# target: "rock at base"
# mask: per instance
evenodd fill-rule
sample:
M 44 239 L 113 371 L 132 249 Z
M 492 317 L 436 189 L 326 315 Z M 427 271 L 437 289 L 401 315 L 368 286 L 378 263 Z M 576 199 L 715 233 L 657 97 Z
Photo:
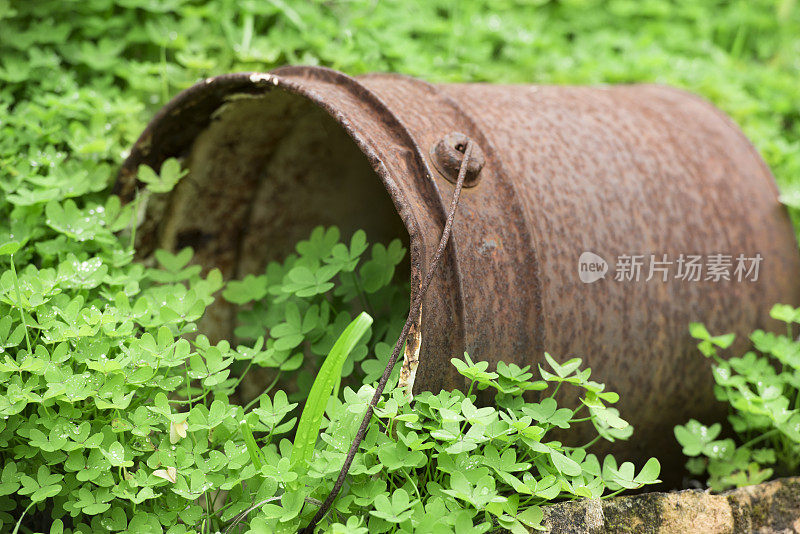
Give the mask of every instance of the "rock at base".
M 713 494 L 697 490 L 687 490 L 669 493 L 648 493 L 602 500 L 584 500 L 561 503 L 544 508 L 544 524 L 549 534 L 589 534 L 612 533 L 673 534 L 694 533 L 720 534 L 757 533 L 800 533 L 800 477 L 780 479 L 757 485 L 740 488 L 720 494 Z

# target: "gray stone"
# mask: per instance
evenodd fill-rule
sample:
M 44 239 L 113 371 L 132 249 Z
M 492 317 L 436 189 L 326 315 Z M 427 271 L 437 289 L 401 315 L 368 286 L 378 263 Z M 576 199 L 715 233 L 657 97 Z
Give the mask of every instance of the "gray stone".
M 559 503 L 544 508 L 544 524 L 549 534 L 635 533 L 650 534 L 706 533 L 710 534 L 767 533 L 800 533 L 800 477 L 792 477 L 741 488 L 718 494 L 696 490 L 689 490 L 667 493 L 650 493 L 617 497 L 606 500 L 584 500 Z

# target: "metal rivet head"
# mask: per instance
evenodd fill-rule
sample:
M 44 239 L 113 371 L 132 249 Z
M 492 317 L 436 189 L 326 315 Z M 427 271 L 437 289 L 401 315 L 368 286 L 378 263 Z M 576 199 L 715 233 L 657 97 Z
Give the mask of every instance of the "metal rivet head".
M 436 170 L 451 183 L 456 183 L 467 144 L 471 139 L 461 132 L 452 132 L 433 144 L 430 150 L 430 156 Z M 468 164 L 463 187 L 473 187 L 479 182 L 481 170 L 485 162 L 484 157 L 476 142 L 472 141 L 473 145 L 472 154 Z

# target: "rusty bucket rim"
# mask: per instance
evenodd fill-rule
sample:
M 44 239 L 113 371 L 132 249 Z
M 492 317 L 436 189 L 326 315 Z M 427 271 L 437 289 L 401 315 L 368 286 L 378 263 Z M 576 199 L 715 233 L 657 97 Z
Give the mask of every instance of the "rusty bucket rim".
M 409 242 L 425 246 L 416 237 L 420 236 L 419 225 L 414 213 L 404 208 L 404 195 L 398 187 L 390 169 L 379 158 L 368 142 L 354 127 L 352 122 L 330 103 L 326 96 L 308 88 L 289 76 L 304 77 L 314 77 L 329 83 L 342 83 L 356 97 L 367 96 L 373 108 L 383 118 L 388 118 L 403 136 L 418 163 L 426 172 L 427 177 L 432 177 L 434 172 L 408 129 L 372 90 L 360 83 L 353 77 L 336 70 L 318 66 L 291 65 L 276 68 L 268 72 L 245 71 L 224 74 L 203 79 L 180 91 L 158 110 L 134 143 L 118 172 L 113 189 L 125 205 L 133 200 L 135 191 L 142 186 L 136 178 L 138 167 L 148 161 L 153 137 L 166 122 L 183 110 L 184 106 L 191 105 L 197 97 L 221 85 L 230 85 L 222 97 L 241 92 L 249 92 L 255 95 L 264 94 L 274 87 L 305 98 L 327 113 L 348 135 L 367 159 L 389 195 L 409 235 Z M 193 136 L 187 144 L 155 158 L 159 164 L 169 157 L 179 157 L 197 137 Z M 411 261 L 413 270 L 415 253 L 420 251 L 412 251 Z M 212 112 L 208 114 L 208 120 L 203 126 L 210 124 Z M 224 105 L 224 98 L 218 104 Z M 442 211 L 442 221 L 446 214 Z
M 224 74 L 203 79 L 179 92 L 157 111 L 134 143 L 119 170 L 113 188 L 124 204 L 133 200 L 136 192 L 142 185 L 136 177 L 139 165 L 144 163 L 159 164 L 169 157 L 181 157 L 190 149 L 200 133 L 211 124 L 214 112 L 224 105 L 230 95 L 245 93 L 259 96 L 277 88 L 305 99 L 324 112 L 339 125 L 364 156 L 386 191 L 408 235 L 409 247 L 410 287 L 409 306 L 419 290 L 427 267 L 424 260 L 427 254 L 424 233 L 416 213 L 399 185 L 400 180 L 393 175 L 393 166 L 384 162 L 371 145 L 369 137 L 362 135 L 356 125 L 357 117 L 349 117 L 341 111 L 327 94 L 306 86 L 304 80 L 309 78 L 346 90 L 350 97 L 369 104 L 368 109 L 397 138 L 401 137 L 405 147 L 413 156 L 416 165 L 425 174 L 418 179 L 434 183 L 440 171 L 434 170 L 408 128 L 374 91 L 362 84 L 354 77 L 333 69 L 317 66 L 288 65 L 277 68 L 265 73 L 248 71 Z M 215 89 L 221 89 L 218 101 L 185 142 L 164 152 L 153 153 L 153 141 L 164 127 L 179 122 L 179 116 L 205 97 L 212 96 Z M 405 350 L 406 357 L 416 358 L 421 344 L 420 314 L 408 337 Z M 443 228 L 448 207 L 436 201 L 427 207 Z M 415 80 L 431 90 L 436 90 L 434 85 L 421 80 Z M 450 242 L 447 254 L 451 255 L 455 244 Z M 407 79 L 414 79 L 409 76 L 397 75 Z

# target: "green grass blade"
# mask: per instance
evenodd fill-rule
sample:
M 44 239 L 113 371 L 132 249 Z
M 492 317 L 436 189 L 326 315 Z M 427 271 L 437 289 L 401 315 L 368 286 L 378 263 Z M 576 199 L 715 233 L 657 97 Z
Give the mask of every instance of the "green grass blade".
M 363 312 L 348 325 L 337 340 L 323 363 L 312 386 L 298 425 L 291 456 L 292 468 L 301 470 L 305 468 L 311 460 L 326 406 L 333 393 L 334 387 L 340 378 L 343 365 L 347 357 L 372 324 L 373 320 L 369 314 Z
M 261 452 L 254 438 L 251 428 L 245 420 L 240 423 L 240 428 L 249 454 L 256 469 L 260 471 L 263 465 L 261 454 Z

